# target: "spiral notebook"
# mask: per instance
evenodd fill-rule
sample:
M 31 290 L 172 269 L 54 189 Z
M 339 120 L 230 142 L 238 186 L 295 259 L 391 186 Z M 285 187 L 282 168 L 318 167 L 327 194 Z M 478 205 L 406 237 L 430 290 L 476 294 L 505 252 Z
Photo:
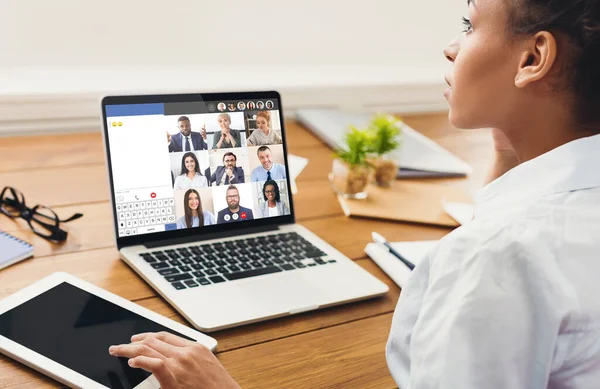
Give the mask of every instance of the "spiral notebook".
M 34 249 L 32 245 L 0 230 L 0 269 L 4 268 L 15 263 L 28 258 L 32 256 L 34 252 Z

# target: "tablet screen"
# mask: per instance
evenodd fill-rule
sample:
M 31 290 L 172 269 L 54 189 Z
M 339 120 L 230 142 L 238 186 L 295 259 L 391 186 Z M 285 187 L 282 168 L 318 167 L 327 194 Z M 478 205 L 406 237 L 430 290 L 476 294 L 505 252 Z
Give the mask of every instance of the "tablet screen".
M 129 367 L 126 359 L 109 356 L 108 349 L 111 345 L 129 343 L 132 335 L 144 332 L 167 331 L 186 338 L 190 338 L 70 284 L 65 282 L 0 315 L 0 335 L 79 373 L 100 384 L 115 389 L 133 389 L 151 375 L 143 370 Z

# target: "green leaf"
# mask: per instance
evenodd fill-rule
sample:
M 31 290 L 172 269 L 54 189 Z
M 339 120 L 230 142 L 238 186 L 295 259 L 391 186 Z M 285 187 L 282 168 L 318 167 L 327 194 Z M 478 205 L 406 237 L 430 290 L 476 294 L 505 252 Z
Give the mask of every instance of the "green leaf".
M 350 126 L 350 131 L 345 134 L 345 143 L 346 147 L 342 149 L 338 149 L 336 152 L 336 156 L 352 167 L 368 165 L 366 160 L 373 141 L 370 134 L 365 130 L 360 130 L 353 126 Z
M 380 156 L 390 152 L 398 148 L 401 143 L 401 137 L 400 139 L 402 121 L 390 115 L 377 115 L 372 120 L 367 130 L 371 143 L 369 146 L 369 152 L 374 153 Z

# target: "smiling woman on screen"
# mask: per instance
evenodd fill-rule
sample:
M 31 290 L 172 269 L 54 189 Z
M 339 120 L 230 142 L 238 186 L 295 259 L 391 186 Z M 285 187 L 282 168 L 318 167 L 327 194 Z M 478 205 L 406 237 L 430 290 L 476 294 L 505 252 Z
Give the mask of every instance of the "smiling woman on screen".
M 188 152 L 183 155 L 181 163 L 181 174 L 175 178 L 174 185 L 175 190 L 179 189 L 184 190 L 192 188 L 208 187 L 208 182 L 206 177 L 200 173 L 200 168 L 198 160 L 196 156 L 193 152 Z
M 443 52 L 452 65 L 445 96 L 449 105 L 449 120 L 454 126 L 465 129 L 492 128 L 495 157 L 486 185 L 476 197 L 475 219 L 447 235 L 415 268 L 397 304 L 386 352 L 389 371 L 401 389 L 541 389 L 552 388 L 591 389 L 600 387 L 600 281 L 600 173 L 600 0 L 469 0 L 464 30 Z M 205 388 L 235 388 L 239 387 L 210 351 L 170 335 L 162 335 L 164 342 L 148 342 L 158 335 L 143 335 L 132 344 L 119 346 L 113 353 L 131 358 L 130 365 L 154 372 L 164 389 L 198 386 Z M 150 347 L 135 347 L 140 342 Z M 137 350 L 151 350 L 145 355 Z

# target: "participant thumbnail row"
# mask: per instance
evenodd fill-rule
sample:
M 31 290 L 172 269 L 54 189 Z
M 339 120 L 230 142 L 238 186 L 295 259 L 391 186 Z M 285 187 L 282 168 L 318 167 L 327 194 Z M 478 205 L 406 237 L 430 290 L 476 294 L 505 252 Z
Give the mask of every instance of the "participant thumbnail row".
M 272 180 L 285 180 L 287 176 L 282 145 L 266 146 L 217 150 L 170 153 L 171 177 L 174 190 L 186 190 L 192 188 L 196 188 Z
M 253 146 L 282 144 L 280 116 L 278 110 L 260 110 L 262 111 L 207 114 L 173 115 L 165 116 L 167 128 L 167 139 L 169 152 L 178 152 L 226 149 Z
M 247 101 L 249 102 L 240 101 L 236 104 L 231 102 L 227 104 L 223 102 L 219 102 L 217 105 L 217 109 L 222 112 L 229 110 L 230 111 L 235 111 L 236 109 L 240 111 L 249 110 L 254 110 L 256 109 L 261 110 L 265 109 L 269 110 L 274 108 L 274 103 L 270 99 L 265 102 L 261 101 Z

